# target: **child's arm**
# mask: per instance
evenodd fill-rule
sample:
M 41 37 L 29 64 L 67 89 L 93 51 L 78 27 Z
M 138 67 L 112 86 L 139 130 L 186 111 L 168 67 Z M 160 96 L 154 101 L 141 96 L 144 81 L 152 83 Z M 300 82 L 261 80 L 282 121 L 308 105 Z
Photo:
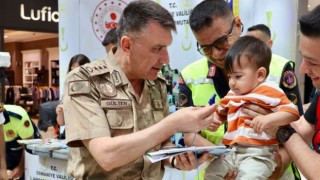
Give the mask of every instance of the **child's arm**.
M 280 112 L 276 112 L 266 115 L 262 116 L 258 116 L 254 118 L 250 124 L 250 125 L 254 130 L 256 133 L 260 134 L 264 131 L 272 129 L 276 129 L 280 126 L 288 125 L 289 124 L 294 121 L 299 119 L 299 116 L 295 114 L 289 112 L 283 111 L 278 111 Z

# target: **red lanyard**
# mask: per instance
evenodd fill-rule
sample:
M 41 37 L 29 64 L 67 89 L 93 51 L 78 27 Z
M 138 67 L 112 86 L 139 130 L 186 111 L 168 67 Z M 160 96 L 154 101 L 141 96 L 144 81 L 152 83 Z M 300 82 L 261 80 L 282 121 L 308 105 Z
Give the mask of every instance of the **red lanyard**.
M 319 128 L 320 130 L 320 123 L 318 119 L 320 118 L 320 95 L 318 96 L 317 109 L 317 113 L 316 122 L 316 126 L 315 130 L 316 132 Z

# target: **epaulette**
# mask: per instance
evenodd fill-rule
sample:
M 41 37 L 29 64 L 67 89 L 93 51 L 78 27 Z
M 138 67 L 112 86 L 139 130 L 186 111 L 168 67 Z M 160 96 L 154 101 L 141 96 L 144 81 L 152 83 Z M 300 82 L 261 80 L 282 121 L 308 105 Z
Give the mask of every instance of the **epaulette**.
M 19 120 L 22 120 L 22 116 L 19 114 L 9 111 L 4 110 L 3 113 L 3 114 L 5 118 L 5 123 L 3 124 L 6 124 L 10 122 L 10 116 L 15 118 Z
M 93 76 L 95 76 L 103 74 L 109 73 L 109 72 L 108 68 L 104 60 L 97 60 L 93 62 L 85 64 L 80 67 L 80 72 L 81 72 L 87 76 L 89 78 Z
M 7 111 L 9 115 L 10 116 L 11 116 L 19 120 L 22 120 L 22 116 L 19 114 L 9 111 Z

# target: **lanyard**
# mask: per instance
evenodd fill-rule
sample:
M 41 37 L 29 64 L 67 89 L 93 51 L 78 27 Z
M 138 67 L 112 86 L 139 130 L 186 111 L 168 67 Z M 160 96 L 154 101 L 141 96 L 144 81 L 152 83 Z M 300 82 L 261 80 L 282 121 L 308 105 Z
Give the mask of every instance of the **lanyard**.
M 320 114 L 320 96 L 318 97 L 317 108 L 317 115 L 316 120 L 317 120 L 315 129 L 315 133 L 312 140 L 312 144 L 315 151 L 320 154 L 320 120 L 319 122 Z
M 315 131 L 319 130 L 320 128 L 320 124 L 319 120 L 320 116 L 320 95 L 318 96 L 317 107 L 317 113 L 316 122 L 316 126 Z

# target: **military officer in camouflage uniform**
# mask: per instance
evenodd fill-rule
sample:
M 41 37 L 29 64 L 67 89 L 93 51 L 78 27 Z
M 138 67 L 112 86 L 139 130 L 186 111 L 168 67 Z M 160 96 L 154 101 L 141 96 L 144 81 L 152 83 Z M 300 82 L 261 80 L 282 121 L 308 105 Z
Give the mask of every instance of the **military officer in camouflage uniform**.
M 201 129 L 207 128 L 212 120 L 215 106 L 197 107 L 184 108 L 168 116 L 168 106 L 165 80 L 159 72 L 164 64 L 168 64 L 169 60 L 167 48 L 172 42 L 171 31 L 175 31 L 175 22 L 168 11 L 153 1 L 147 0 L 139 0 L 129 3 L 124 10 L 117 28 L 118 45 L 112 49 L 104 60 L 98 60 L 71 71 L 67 76 L 64 87 L 65 96 L 63 100 L 64 106 L 64 114 L 66 125 L 67 144 L 71 147 L 68 165 L 68 172 L 77 179 L 107 179 L 111 180 L 128 179 L 162 179 L 163 173 L 163 165 L 170 165 L 169 160 L 152 164 L 145 156 L 146 151 L 159 149 L 176 131 L 197 132 Z M 192 162 L 183 161 L 188 159 L 179 158 L 179 161 L 173 161 L 176 167 L 184 170 L 196 167 L 195 156 L 191 152 L 187 154 L 189 159 L 194 158 Z M 209 156 L 202 156 L 198 160 L 199 164 L 205 161 Z

